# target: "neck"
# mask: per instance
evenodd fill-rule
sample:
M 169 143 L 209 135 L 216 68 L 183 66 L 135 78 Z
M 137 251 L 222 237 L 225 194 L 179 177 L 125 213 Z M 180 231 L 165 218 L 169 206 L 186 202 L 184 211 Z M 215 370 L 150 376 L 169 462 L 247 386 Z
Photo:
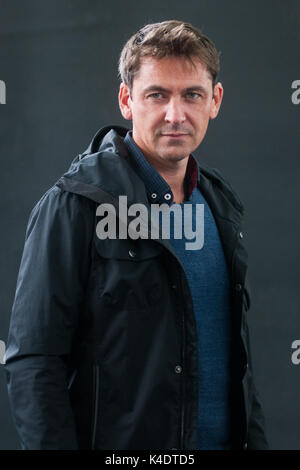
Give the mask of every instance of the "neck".
M 151 163 L 162 177 L 167 182 L 171 189 L 174 197 L 174 202 L 179 203 L 183 203 L 185 198 L 184 189 L 184 180 L 186 172 L 188 157 L 187 157 L 175 162 L 172 162 L 172 166 L 163 165 L 159 162 L 148 157 L 147 157 L 149 162 Z
M 170 160 L 158 159 L 149 154 L 143 147 L 139 142 L 139 139 L 136 139 L 133 130 L 132 134 L 132 138 L 134 141 L 140 148 L 146 158 L 164 179 L 168 184 L 172 190 L 174 202 L 178 203 L 182 203 L 185 199 L 184 188 L 184 181 L 189 155 L 181 158 L 177 160 Z

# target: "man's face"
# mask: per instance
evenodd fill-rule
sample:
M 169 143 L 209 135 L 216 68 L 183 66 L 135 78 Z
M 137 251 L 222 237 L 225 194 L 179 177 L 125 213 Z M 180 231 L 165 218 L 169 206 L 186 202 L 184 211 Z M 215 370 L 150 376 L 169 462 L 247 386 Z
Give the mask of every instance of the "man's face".
M 184 57 L 168 57 L 160 59 L 149 57 L 143 57 L 139 71 L 133 82 L 132 96 L 130 97 L 128 86 L 122 83 L 120 87 L 119 102 L 122 114 L 125 119 L 132 119 L 133 125 L 133 138 L 144 154 L 154 160 L 166 163 L 182 160 L 197 148 L 205 136 L 209 120 L 216 117 L 222 100 L 223 90 L 221 83 L 216 83 L 213 95 L 212 80 L 205 66 L 197 58 L 193 58 L 196 68 Z

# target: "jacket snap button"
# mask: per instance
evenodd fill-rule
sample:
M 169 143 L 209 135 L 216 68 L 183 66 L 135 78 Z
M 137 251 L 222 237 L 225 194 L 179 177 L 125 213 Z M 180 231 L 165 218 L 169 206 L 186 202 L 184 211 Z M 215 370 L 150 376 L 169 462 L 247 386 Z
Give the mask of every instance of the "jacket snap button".
M 242 238 L 243 238 L 243 232 L 239 232 L 239 237 Z
M 240 284 L 236 284 L 235 289 L 236 287 L 236 291 L 241 291 L 242 289 L 242 285 Z
M 247 451 L 247 442 L 245 442 L 243 447 L 245 451 L 246 449 Z
M 182 371 L 182 367 L 180 365 L 176 365 L 175 368 L 175 372 L 177 373 L 181 373 Z
M 129 250 L 129 253 L 130 257 L 135 257 L 136 256 L 136 252 L 133 250 Z

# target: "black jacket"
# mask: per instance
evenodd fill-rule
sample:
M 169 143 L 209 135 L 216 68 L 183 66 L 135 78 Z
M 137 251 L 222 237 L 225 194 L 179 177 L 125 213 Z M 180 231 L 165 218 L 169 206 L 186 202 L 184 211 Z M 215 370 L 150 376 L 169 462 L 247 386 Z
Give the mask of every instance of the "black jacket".
M 105 201 L 117 205 L 119 195 L 128 195 L 128 206 L 136 201 L 149 206 L 144 184 L 131 167 L 131 157 L 123 141 L 127 129 L 114 126 L 99 130 L 84 153 L 77 156 L 64 176 L 43 195 L 30 214 L 13 307 L 7 345 L 5 366 L 10 404 L 23 449 L 105 449 L 110 450 L 133 449 L 197 449 L 198 378 L 196 325 L 190 292 L 182 265 L 168 240 L 132 239 L 100 240 L 96 234 L 96 207 Z M 241 201 L 216 169 L 200 165 L 201 177 L 198 184 L 212 211 L 220 232 L 231 281 L 233 333 L 231 379 L 232 442 L 235 449 L 268 449 L 264 428 L 264 417 L 253 377 L 247 322 L 250 298 L 246 277 L 247 257 L 242 238 L 243 208 Z

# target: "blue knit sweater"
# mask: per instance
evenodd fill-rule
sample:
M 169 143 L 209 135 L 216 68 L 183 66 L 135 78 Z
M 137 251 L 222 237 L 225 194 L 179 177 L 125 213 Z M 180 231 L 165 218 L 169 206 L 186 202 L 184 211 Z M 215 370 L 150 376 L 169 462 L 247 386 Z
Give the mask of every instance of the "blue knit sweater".
M 183 204 L 192 204 L 193 221 L 195 222 L 195 204 L 204 204 L 204 243 L 202 248 L 198 250 L 185 250 L 185 244 L 188 239 L 174 239 L 172 230 L 174 224 L 170 223 L 171 235 L 170 242 L 183 265 L 191 292 L 197 328 L 199 367 L 199 411 L 198 415 L 199 449 L 230 449 L 230 410 L 229 406 L 230 348 L 231 333 L 230 316 L 230 288 L 226 262 L 217 227 L 213 216 L 208 204 L 196 186 L 189 200 L 181 204 L 183 210 Z M 183 224 L 189 222 L 182 218 L 182 231 L 184 235 Z M 193 225 L 194 231 L 197 226 Z

